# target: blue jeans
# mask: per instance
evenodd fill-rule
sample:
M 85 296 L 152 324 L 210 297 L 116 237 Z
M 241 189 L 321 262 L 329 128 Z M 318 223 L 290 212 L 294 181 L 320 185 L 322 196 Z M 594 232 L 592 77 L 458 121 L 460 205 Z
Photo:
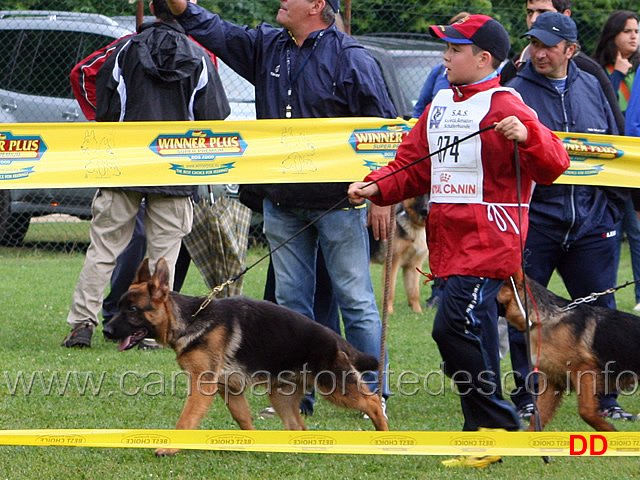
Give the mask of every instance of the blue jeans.
M 619 264 L 620 252 L 622 245 L 623 233 L 625 233 L 629 244 L 632 268 L 634 281 L 640 280 L 640 220 L 634 207 L 633 201 L 630 196 L 624 204 L 623 220 L 616 225 L 616 229 L 618 233 L 617 256 L 616 266 Z M 635 300 L 637 304 L 640 302 L 640 282 L 634 285 Z M 620 279 L 625 281 L 630 279 Z
M 343 320 L 345 337 L 356 349 L 380 359 L 381 333 L 381 322 L 369 271 L 369 247 L 366 226 L 367 208 L 351 208 L 332 211 L 294 238 L 288 239 L 318 217 L 324 211 L 313 209 L 277 207 L 266 198 L 263 203 L 265 232 L 272 251 L 278 247 L 271 255 L 276 277 L 276 302 L 314 319 L 314 299 L 316 287 L 316 262 L 319 244 L 322 248 L 328 273 L 331 279 Z M 377 373 L 367 373 L 364 377 L 372 391 L 377 390 Z M 388 387 L 384 381 L 383 394 L 388 397 Z

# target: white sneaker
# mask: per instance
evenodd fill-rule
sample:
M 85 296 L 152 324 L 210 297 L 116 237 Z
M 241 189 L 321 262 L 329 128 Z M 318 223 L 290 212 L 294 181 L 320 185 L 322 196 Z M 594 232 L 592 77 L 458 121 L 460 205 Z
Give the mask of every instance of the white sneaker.
M 379 400 L 381 400 L 382 411 L 384 416 L 386 420 L 388 420 L 387 409 L 386 399 L 383 397 Z M 369 420 L 370 418 L 367 414 L 363 413 L 362 414 L 362 418 L 366 420 Z
M 275 416 L 275 411 L 273 407 L 266 407 L 258 413 L 259 416 L 263 418 L 270 418 Z
M 633 309 L 633 311 L 640 311 L 640 301 Z

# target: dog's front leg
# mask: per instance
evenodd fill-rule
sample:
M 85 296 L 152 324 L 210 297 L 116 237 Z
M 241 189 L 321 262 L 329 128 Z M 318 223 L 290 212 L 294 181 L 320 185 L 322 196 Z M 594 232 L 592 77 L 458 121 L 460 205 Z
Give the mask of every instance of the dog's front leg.
M 420 291 L 419 293 L 420 281 L 419 274 L 413 264 L 403 268 L 403 280 L 408 300 L 409 305 L 414 313 L 422 313 L 422 309 L 420 303 Z
M 208 411 L 215 395 L 218 391 L 219 372 L 202 369 L 185 370 L 189 373 L 189 390 L 183 410 L 176 425 L 176 429 L 185 429 L 189 430 L 196 429 Z M 180 450 L 176 449 L 170 449 L 160 448 L 155 450 L 155 456 L 161 456 L 174 455 Z M 187 362 L 191 367 L 197 363 Z M 185 360 L 181 364 L 184 369 Z M 200 363 L 203 365 L 207 363 Z

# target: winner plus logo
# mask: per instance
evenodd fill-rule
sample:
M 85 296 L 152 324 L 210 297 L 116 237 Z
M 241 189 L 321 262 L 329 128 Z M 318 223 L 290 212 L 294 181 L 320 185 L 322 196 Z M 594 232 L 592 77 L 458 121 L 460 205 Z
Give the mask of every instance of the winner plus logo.
M 39 160 L 45 152 L 47 148 L 41 137 L 37 136 L 15 136 L 8 132 L 0 132 L 0 164 L 8 164 L 14 161 L 26 161 Z
M 166 158 L 186 157 L 193 163 L 185 164 L 172 164 L 171 169 L 180 175 L 203 176 L 219 175 L 229 172 L 235 162 L 227 162 L 223 163 L 219 160 L 232 156 L 242 156 L 247 148 L 247 144 L 239 133 L 215 133 L 210 130 L 191 130 L 182 135 L 161 135 L 156 138 L 149 147 L 151 151 L 160 156 Z
M 387 160 L 374 159 L 376 160 L 365 159 L 364 163 L 366 167 L 373 171 L 385 166 L 391 159 L 395 158 L 396 151 L 398 147 L 411 130 L 410 126 L 404 125 L 387 125 L 379 128 L 355 130 L 349 138 L 349 142 L 356 154 L 380 154 Z
M 35 162 L 39 162 L 47 150 L 47 146 L 41 137 L 36 135 L 14 135 L 10 132 L 0 132 L 0 181 L 11 181 L 25 179 L 35 172 L 36 166 Z

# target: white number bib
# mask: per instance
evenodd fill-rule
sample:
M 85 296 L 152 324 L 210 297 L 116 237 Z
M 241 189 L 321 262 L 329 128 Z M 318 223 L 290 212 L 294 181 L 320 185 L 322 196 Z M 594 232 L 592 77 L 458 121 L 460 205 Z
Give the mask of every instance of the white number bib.
M 430 151 L 434 152 L 443 149 L 440 153 L 432 157 L 431 190 L 430 201 L 438 203 L 483 203 L 483 170 L 481 154 L 482 141 L 479 134 L 457 145 L 455 142 L 479 130 L 481 122 L 490 110 L 492 94 L 499 89 L 493 89 L 475 94 L 470 99 L 460 102 L 453 102 L 454 90 L 444 89 L 438 92 L 432 102 L 428 117 L 427 130 Z

